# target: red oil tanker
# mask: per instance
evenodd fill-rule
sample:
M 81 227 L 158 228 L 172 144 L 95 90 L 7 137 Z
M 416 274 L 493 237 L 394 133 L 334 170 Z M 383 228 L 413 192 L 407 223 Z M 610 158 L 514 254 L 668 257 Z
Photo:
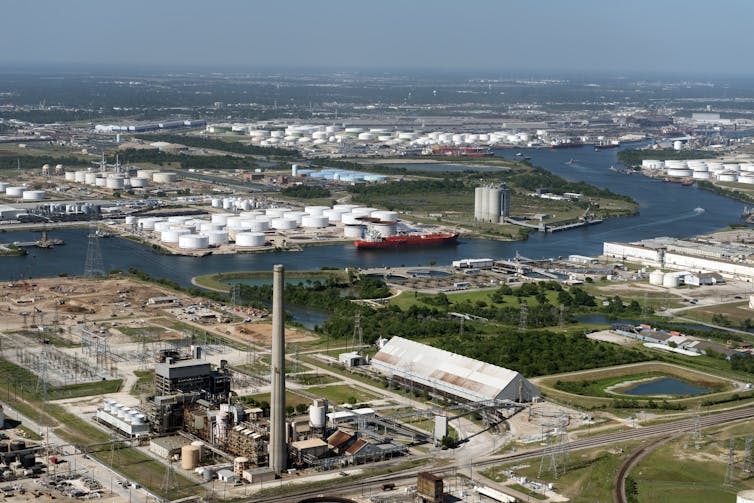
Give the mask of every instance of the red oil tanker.
M 373 249 L 417 246 L 438 245 L 456 243 L 459 233 L 443 232 L 444 233 L 422 234 L 403 234 L 385 237 L 372 237 L 368 236 L 366 239 L 354 241 L 354 246 L 358 249 Z

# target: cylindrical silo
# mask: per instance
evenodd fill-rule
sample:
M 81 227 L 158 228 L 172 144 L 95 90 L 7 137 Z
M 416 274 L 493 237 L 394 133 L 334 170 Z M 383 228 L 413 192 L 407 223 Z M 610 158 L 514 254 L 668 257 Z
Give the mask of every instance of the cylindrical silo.
M 184 234 L 179 237 L 178 246 L 183 249 L 188 249 L 192 250 L 197 249 L 203 249 L 208 248 L 209 244 L 209 239 L 207 236 L 195 234 Z
M 301 226 L 305 228 L 321 228 L 329 226 L 329 218 L 322 216 L 315 216 L 307 215 L 302 217 L 301 222 Z
M 236 246 L 243 247 L 254 247 L 263 246 L 265 243 L 265 235 L 261 233 L 244 232 L 242 233 L 237 233 L 235 236 L 235 240 Z
M 228 233 L 224 231 L 210 231 L 206 233 L 209 241 L 209 245 L 213 246 L 217 246 L 229 243 L 228 242 Z
M 364 236 L 365 225 L 344 225 L 344 237 L 352 239 L 360 239 Z
M 184 470 L 193 470 L 199 466 L 200 456 L 200 449 L 193 445 L 184 445 L 181 449 L 181 463 L 180 467 Z
M 271 221 L 271 226 L 273 229 L 282 230 L 289 230 L 297 228 L 297 223 L 295 219 L 281 218 L 277 218 Z

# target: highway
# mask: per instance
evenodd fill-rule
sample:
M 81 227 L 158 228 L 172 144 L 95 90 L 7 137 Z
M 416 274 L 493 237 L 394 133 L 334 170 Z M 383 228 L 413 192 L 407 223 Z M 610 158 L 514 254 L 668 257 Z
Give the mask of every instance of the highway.
M 244 503 L 296 503 L 300 500 L 325 494 L 329 496 L 344 496 L 359 491 L 380 492 L 380 485 L 389 482 L 400 484 L 413 483 L 420 471 L 430 471 L 437 475 L 447 475 L 472 468 L 476 470 L 500 464 L 525 460 L 541 456 L 545 449 L 541 448 L 524 452 L 487 457 L 471 464 L 454 462 L 439 468 L 423 467 L 410 469 L 397 474 L 364 478 L 339 484 L 334 479 L 332 488 L 303 489 L 280 496 L 270 496 L 245 499 Z M 585 449 L 612 445 L 616 443 L 688 432 L 694 428 L 694 418 L 638 428 L 633 430 L 602 434 L 572 441 L 567 446 L 568 452 Z M 754 406 L 741 409 L 721 412 L 702 417 L 700 421 L 701 427 L 705 428 L 729 422 L 754 418 Z

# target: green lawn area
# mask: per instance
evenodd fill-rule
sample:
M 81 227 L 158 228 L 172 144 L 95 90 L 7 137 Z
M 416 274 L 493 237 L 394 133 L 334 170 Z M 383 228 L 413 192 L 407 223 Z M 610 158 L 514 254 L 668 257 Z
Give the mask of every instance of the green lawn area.
M 340 404 L 345 403 L 357 403 L 372 400 L 380 397 L 358 386 L 344 385 L 337 385 L 310 387 L 306 391 L 309 393 L 325 398 L 332 403 Z
M 310 405 L 312 401 L 308 398 L 289 390 L 286 390 L 286 406 L 290 406 L 294 407 L 301 404 Z M 270 404 L 270 393 L 260 393 L 256 394 L 239 397 L 242 401 L 245 399 L 251 399 L 258 403 L 266 402 Z
M 133 372 L 138 378 L 129 391 L 130 395 L 138 396 L 148 394 L 154 392 L 154 384 L 155 370 L 137 370 Z
M 149 325 L 142 327 L 129 327 L 123 326 L 117 327 L 118 331 L 129 337 L 133 340 L 138 341 L 143 336 L 148 340 L 159 340 L 168 331 L 163 327 Z

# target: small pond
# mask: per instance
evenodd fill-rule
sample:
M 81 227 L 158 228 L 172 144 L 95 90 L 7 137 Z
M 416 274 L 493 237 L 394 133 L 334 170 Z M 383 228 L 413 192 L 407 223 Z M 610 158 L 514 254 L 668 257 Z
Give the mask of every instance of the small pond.
M 694 396 L 710 392 L 711 390 L 671 377 L 667 377 L 656 380 L 642 383 L 620 392 L 621 394 L 638 396 L 675 395 Z

